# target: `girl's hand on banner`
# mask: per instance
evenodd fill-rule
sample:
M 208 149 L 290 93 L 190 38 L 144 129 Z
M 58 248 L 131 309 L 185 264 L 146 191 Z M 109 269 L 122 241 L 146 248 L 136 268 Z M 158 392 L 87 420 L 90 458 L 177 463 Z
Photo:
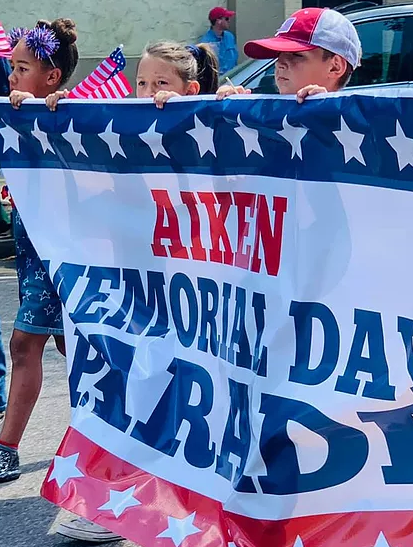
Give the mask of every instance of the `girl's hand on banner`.
M 15 109 L 19 109 L 23 101 L 27 99 L 35 99 L 34 95 L 28 92 L 22 92 L 17 90 L 13 90 L 9 95 L 9 99 L 13 108 Z
M 246 89 L 242 86 L 233 86 L 225 84 L 225 85 L 220 86 L 218 90 L 217 91 L 216 98 L 217 100 L 221 100 L 231 95 L 238 94 L 251 94 L 251 90 L 250 89 Z
M 69 96 L 69 92 L 66 88 L 65 90 L 57 91 L 55 93 L 49 94 L 46 98 L 46 104 L 48 108 L 52 111 L 56 111 L 58 101 L 62 99 L 70 97 Z
M 173 91 L 158 91 L 154 97 L 154 101 L 157 108 L 162 109 L 163 109 L 164 105 L 167 101 L 173 97 L 177 97 L 181 96 L 180 94 Z

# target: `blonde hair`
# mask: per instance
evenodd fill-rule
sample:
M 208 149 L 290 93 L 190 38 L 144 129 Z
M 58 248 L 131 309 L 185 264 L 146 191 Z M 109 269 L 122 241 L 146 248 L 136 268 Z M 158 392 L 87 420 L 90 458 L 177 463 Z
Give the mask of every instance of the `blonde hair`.
M 157 41 L 146 45 L 142 53 L 141 59 L 146 56 L 150 56 L 158 58 L 172 64 L 181 79 L 186 83 L 194 80 L 199 82 L 200 86 L 200 93 L 216 93 L 218 86 L 218 61 L 216 56 L 210 47 L 206 44 L 184 46 L 178 42 L 168 41 Z

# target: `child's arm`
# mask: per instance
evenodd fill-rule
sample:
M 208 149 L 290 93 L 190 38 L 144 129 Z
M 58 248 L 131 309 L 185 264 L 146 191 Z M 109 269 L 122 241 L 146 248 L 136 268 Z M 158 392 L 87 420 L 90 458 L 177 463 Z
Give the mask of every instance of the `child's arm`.
M 311 96 L 322 93 L 326 93 L 328 92 L 326 88 L 315 84 L 311 85 L 308 85 L 298 91 L 296 97 L 299 104 L 303 103 L 306 97 Z
M 13 108 L 15 109 L 19 109 L 22 103 L 25 99 L 35 99 L 34 95 L 28 92 L 22 92 L 17 90 L 13 90 L 9 95 L 9 99 Z
M 56 111 L 57 107 L 57 104 L 60 99 L 68 98 L 70 92 L 66 89 L 61 91 L 56 91 L 55 93 L 49 94 L 46 98 L 46 104 L 51 111 Z
M 233 86 L 225 84 L 225 85 L 220 86 L 218 90 L 217 91 L 216 98 L 217 100 L 221 100 L 231 95 L 236 94 L 251 94 L 251 90 L 250 89 L 246 89 L 242 86 Z

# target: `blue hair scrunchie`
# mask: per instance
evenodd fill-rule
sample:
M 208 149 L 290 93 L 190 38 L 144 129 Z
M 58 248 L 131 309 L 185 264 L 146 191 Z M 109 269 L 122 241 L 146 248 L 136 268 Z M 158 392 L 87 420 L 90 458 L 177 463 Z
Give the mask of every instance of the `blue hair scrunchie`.
M 200 61 L 202 56 L 203 56 L 204 51 L 196 45 L 191 44 L 186 46 L 186 49 L 189 50 L 196 60 L 196 61 Z

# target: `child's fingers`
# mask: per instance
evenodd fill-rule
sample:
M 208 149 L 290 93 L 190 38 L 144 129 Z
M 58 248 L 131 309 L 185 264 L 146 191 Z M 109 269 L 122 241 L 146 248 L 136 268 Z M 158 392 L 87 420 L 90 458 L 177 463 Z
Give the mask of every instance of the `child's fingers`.
M 54 111 L 56 107 L 56 106 L 54 103 L 52 95 L 48 95 L 50 96 L 47 96 L 45 102 L 47 107 L 52 111 Z
M 51 111 L 56 111 L 57 107 L 57 104 L 60 98 L 60 96 L 56 93 L 49 95 L 46 99 L 46 104 Z
M 298 92 L 296 98 L 298 103 L 300 104 L 304 102 L 305 98 L 308 94 L 308 90 L 307 89 L 303 89 Z
M 297 101 L 300 105 L 304 101 L 307 96 L 313 96 L 320 93 L 326 93 L 327 89 L 323 87 L 316 85 L 308 85 L 297 92 Z
M 19 95 L 15 94 L 12 96 L 10 96 L 10 100 L 11 104 L 14 109 L 19 109 L 21 105 L 22 101 L 22 97 Z
M 230 95 L 235 93 L 235 91 L 232 87 L 227 85 L 222 85 L 217 91 L 216 98 L 217 100 L 221 100 L 226 97 Z
M 234 87 L 225 85 L 220 87 L 217 92 L 216 97 L 217 100 L 221 100 L 229 96 L 236 94 L 250 94 L 253 92 L 249 89 L 246 89 L 241 86 L 236 86 Z
M 306 97 L 314 94 L 321 91 L 316 91 L 320 89 L 318 85 L 309 85 L 299 90 L 296 97 L 297 101 L 299 104 L 303 103 Z
M 327 92 L 326 88 L 318 86 L 315 86 L 314 88 L 310 90 L 308 94 L 310 95 L 314 95 L 322 93 L 326 93 Z
M 229 86 L 222 86 L 222 88 L 219 88 L 217 92 L 216 98 L 217 100 L 221 100 L 225 98 L 234 94 L 237 94 L 237 91 L 233 88 Z
M 58 91 L 49 95 L 46 99 L 46 104 L 51 111 L 56 111 L 57 107 L 57 104 L 60 99 L 64 99 L 69 97 L 69 91 L 66 89 L 62 91 Z
M 157 108 L 162 109 L 164 108 L 164 104 L 171 98 L 178 95 L 177 93 L 166 91 L 160 91 L 155 95 L 154 100 L 155 104 Z
M 20 92 L 15 90 L 10 94 L 9 99 L 14 109 L 19 109 L 22 103 L 25 99 L 30 99 L 35 97 L 30 93 L 24 92 Z
M 166 95 L 164 93 L 160 92 L 161 93 L 156 94 L 154 98 L 154 101 L 157 108 L 162 109 L 163 109 L 165 103 L 167 99 Z

